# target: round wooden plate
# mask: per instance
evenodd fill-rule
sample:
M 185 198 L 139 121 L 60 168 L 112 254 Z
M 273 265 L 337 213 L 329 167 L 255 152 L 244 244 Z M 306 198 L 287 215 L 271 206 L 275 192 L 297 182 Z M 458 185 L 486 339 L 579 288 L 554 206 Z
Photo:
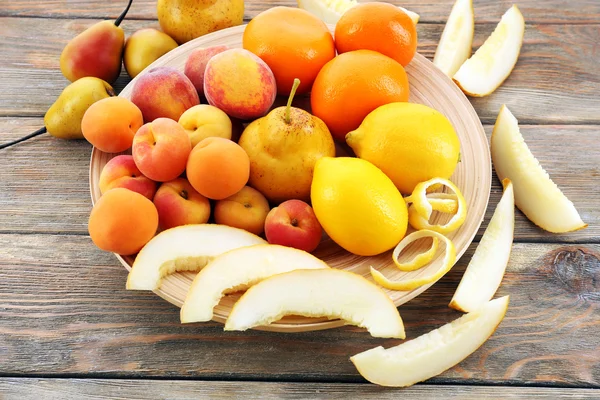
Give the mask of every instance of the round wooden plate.
M 447 236 L 454 242 L 458 258 L 463 254 L 473 239 L 483 219 L 487 207 L 491 184 L 491 159 L 487 140 L 478 116 L 467 98 L 453 82 L 422 55 L 417 54 L 406 68 L 410 85 L 410 102 L 424 104 L 442 112 L 452 123 L 461 141 L 461 161 L 451 179 L 463 193 L 468 206 L 468 216 L 462 227 Z M 373 266 L 394 280 L 410 279 L 432 273 L 440 267 L 443 255 L 443 245 L 432 263 L 418 271 L 406 273 L 397 270 L 391 258 L 391 251 L 374 257 L 360 257 L 347 252 L 326 238 L 314 253 L 333 267 L 347 270 L 361 275 L 372 281 L 368 267 Z M 160 58 L 149 67 L 168 66 L 183 70 L 188 55 L 195 49 L 216 45 L 226 45 L 232 48 L 242 48 L 242 36 L 245 26 L 237 26 L 200 37 L 177 48 Z M 298 332 L 332 328 L 344 325 L 344 321 L 299 317 L 287 317 L 275 323 L 257 329 L 284 332 Z M 160 288 L 155 293 L 176 306 L 181 307 L 195 274 L 184 272 L 165 277 Z M 103 167 L 115 154 L 104 153 L 94 148 L 92 152 L 90 166 L 90 189 L 93 203 L 101 197 L 98 182 Z M 400 306 L 428 289 L 434 283 L 406 292 L 385 290 L 396 306 Z M 215 309 L 213 320 L 224 323 L 239 294 L 225 297 Z M 429 248 L 429 243 L 419 240 L 404 251 L 406 260 Z M 125 87 L 120 96 L 130 98 L 137 77 Z M 116 255 L 121 263 L 130 271 L 134 257 L 124 257 Z M 449 216 L 437 215 L 431 220 L 440 222 L 446 220 Z

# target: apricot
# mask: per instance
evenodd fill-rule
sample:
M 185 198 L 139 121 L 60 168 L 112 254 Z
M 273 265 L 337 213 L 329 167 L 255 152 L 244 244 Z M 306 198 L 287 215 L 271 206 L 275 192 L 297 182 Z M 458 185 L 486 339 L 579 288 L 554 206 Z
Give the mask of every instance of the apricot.
M 91 105 L 84 114 L 81 125 L 81 129 L 84 137 L 94 146 L 103 152 L 112 153 L 116 153 L 124 151 L 128 149 L 132 146 L 133 138 L 136 132 L 143 124 L 143 118 L 142 113 L 138 107 L 128 99 L 120 97 L 107 97 Z
M 249 178 L 249 172 L 250 164 L 248 154 L 237 144 L 230 140 L 218 137 L 210 137 L 203 140 L 195 146 L 189 156 L 186 171 L 187 177 L 192 186 L 201 194 L 209 199 L 218 200 L 224 199 L 240 191 L 246 184 Z
M 137 253 L 155 234 L 158 227 L 158 212 L 153 203 L 141 194 L 124 188 L 115 188 L 105 193 L 97 202 L 91 212 L 88 224 L 88 230 L 91 238 L 95 245 L 103 250 L 125 255 L 131 255 Z

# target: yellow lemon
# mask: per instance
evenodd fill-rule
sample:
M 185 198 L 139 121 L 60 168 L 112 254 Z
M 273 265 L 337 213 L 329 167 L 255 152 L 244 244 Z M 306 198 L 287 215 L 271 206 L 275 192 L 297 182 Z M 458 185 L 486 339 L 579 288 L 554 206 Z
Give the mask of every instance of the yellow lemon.
M 337 158 L 323 157 L 316 162 L 311 189 L 311 200 L 314 211 L 325 232 L 338 244 L 349 252 L 363 256 L 369 256 L 379 254 L 396 246 L 405 235 L 408 223 L 407 206 L 402 196 L 388 177 L 379 169 L 369 162 L 358 158 L 342 157 Z
M 402 193 L 410 194 L 418 183 L 434 178 L 450 178 L 454 171 L 459 160 L 460 144 L 458 137 L 450 121 L 441 113 L 425 105 L 399 102 L 385 105 L 374 110 L 365 118 L 359 128 L 346 134 L 346 141 L 358 157 L 371 162 L 385 173 Z

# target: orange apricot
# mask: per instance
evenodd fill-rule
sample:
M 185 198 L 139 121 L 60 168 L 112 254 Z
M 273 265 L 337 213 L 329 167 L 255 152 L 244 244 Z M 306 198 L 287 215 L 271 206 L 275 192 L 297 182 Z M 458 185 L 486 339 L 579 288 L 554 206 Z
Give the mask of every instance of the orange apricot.
M 90 143 L 103 152 L 112 153 L 116 153 L 124 151 L 128 149 L 132 146 L 134 136 L 136 132 L 143 124 L 143 120 L 142 113 L 138 107 L 126 98 L 118 97 L 108 97 L 93 104 L 86 111 L 83 117 L 81 125 L 82 132 L 84 136 Z
M 249 172 L 250 164 L 248 154 L 237 144 L 230 140 L 218 137 L 210 137 L 203 140 L 194 147 L 188 159 L 186 172 L 189 182 L 202 195 L 210 199 L 219 200 L 224 199 L 240 191 L 246 184 L 249 178 Z
M 103 250 L 125 255 L 131 255 L 137 253 L 155 234 L 158 227 L 158 211 L 152 202 L 144 196 L 136 192 L 123 188 L 116 188 L 108 191 L 99 199 L 92 210 L 88 223 L 88 230 L 91 238 L 95 245 Z

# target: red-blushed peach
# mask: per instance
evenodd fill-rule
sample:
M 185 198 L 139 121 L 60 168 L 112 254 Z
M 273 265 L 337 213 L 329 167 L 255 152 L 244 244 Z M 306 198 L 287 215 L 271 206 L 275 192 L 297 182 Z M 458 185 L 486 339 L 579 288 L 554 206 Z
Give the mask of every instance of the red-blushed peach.
M 322 236 L 322 228 L 316 217 L 315 213 L 308 204 L 300 200 L 287 200 L 271 210 L 267 216 L 265 223 L 265 235 L 269 243 L 292 247 L 309 252 L 313 252 L 319 244 Z
M 204 78 L 204 94 L 210 104 L 224 111 L 230 116 L 244 120 L 251 120 L 265 115 L 274 103 L 277 91 L 274 75 L 266 63 L 249 51 L 242 49 L 231 49 L 214 55 L 207 63 Z
M 154 203 L 157 209 L 159 216 L 159 225 L 160 229 L 164 230 L 178 226 L 190 224 L 201 224 L 205 223 L 209 220 L 211 210 L 209 200 L 197 192 L 185 178 L 178 178 L 177 179 L 163 183 L 158 190 L 154 198 Z
M 216 223 L 236 227 L 258 235 L 262 234 L 264 230 L 265 219 L 270 210 L 269 204 L 266 198 L 257 190 L 249 186 L 245 186 L 237 193 L 225 199 L 218 201 L 215 206 L 214 218 Z
M 232 133 L 232 123 L 228 115 L 221 110 L 213 106 L 204 104 L 199 104 L 185 111 L 180 118 L 178 122 L 186 131 L 190 138 L 191 142 L 192 148 L 201 141 L 208 137 L 222 137 L 226 139 L 231 139 Z
M 91 212 L 88 223 L 88 229 L 91 239 L 100 249 L 124 255 L 131 255 L 136 253 L 155 235 L 158 225 L 158 214 L 156 208 L 152 202 L 140 194 L 124 188 L 115 188 L 105 193 L 96 203 Z
M 98 101 L 90 106 L 84 114 L 81 124 L 81 130 L 84 137 L 94 146 L 103 152 L 112 153 L 122 152 L 130 148 L 136 131 L 143 125 L 143 117 L 139 108 L 128 99 L 121 97 L 109 97 Z
M 204 81 L 204 77 L 206 66 L 209 60 L 215 55 L 229 49 L 228 46 L 222 45 L 218 45 L 205 48 L 198 49 L 191 52 L 186 61 L 184 69 L 184 73 L 190 80 L 196 89 L 200 96 L 204 96 L 204 91 L 203 87 Z
M 144 175 L 155 181 L 163 182 L 170 181 L 176 178 L 184 172 L 191 149 L 191 143 L 189 137 L 181 125 L 171 119 L 165 118 L 158 118 L 152 122 L 144 125 L 139 129 L 134 138 L 132 149 L 133 157 L 136 165 Z
M 197 92 L 190 80 L 182 73 L 175 69 L 170 67 L 159 67 L 151 69 L 137 77 L 131 95 L 131 101 L 138 106 L 142 113 L 145 122 L 150 122 L 158 118 L 165 117 L 177 121 L 184 112 L 191 107 L 200 103 L 199 97 Z
M 203 140 L 195 146 L 189 156 L 186 171 L 187 178 L 193 187 L 201 194 L 210 199 L 217 200 L 224 199 L 236 193 L 244 187 L 248 181 L 250 164 L 248 156 L 244 150 L 237 144 L 230 140 L 218 137 L 210 137 Z
M 141 194 L 152 201 L 156 192 L 157 186 L 155 182 L 143 175 L 137 167 L 134 161 L 133 156 L 129 155 L 120 155 L 109 160 L 102 170 L 99 181 L 99 187 L 102 195 L 109 190 L 116 188 L 125 188 Z

